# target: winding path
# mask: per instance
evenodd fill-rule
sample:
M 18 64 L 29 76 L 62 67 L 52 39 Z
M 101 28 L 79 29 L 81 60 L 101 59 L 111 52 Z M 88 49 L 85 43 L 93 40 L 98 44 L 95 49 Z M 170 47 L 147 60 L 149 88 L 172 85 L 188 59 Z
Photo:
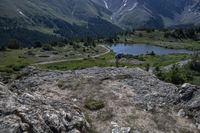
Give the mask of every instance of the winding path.
M 69 59 L 57 60 L 53 61 L 41 62 L 33 64 L 33 66 L 38 65 L 43 65 L 57 63 L 71 61 L 75 61 L 82 60 L 85 58 L 77 58 L 73 59 Z M 106 52 L 96 55 L 90 57 L 95 58 L 96 58 L 104 55 L 110 52 L 111 50 L 105 46 L 103 45 L 98 45 L 106 49 Z

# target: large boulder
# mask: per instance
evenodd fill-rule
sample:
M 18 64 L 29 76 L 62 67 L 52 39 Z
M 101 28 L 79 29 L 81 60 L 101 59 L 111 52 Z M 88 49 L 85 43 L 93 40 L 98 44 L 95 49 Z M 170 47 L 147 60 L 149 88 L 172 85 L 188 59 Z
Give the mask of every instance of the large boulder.
M 21 133 L 25 132 L 30 133 L 49 133 L 58 132 L 82 133 L 87 132 L 88 124 L 83 114 L 79 108 L 73 104 L 67 101 L 59 101 L 45 96 L 38 93 L 34 94 L 29 92 L 21 94 L 16 94 L 12 92 L 4 85 L 0 82 L 0 133 Z
M 180 87 L 178 92 L 177 94 L 178 100 L 179 98 L 178 103 L 178 107 L 182 108 L 181 110 L 187 115 L 193 118 L 194 118 L 194 119 L 196 123 L 200 123 L 200 112 L 199 114 L 200 108 L 200 87 L 194 85 L 188 84 L 190 83 L 186 83 L 184 84 Z

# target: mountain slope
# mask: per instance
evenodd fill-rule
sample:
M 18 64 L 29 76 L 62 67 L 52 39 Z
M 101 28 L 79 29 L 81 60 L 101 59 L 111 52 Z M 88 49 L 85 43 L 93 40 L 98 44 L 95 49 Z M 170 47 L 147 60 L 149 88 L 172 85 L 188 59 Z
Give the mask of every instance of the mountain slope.
M 158 28 L 190 25 L 188 26 L 200 25 L 200 4 L 199 0 L 58 0 L 11 0 L 1 0 L 0 5 L 0 34 L 4 34 L 4 30 L 8 30 L 12 32 L 12 28 L 16 31 L 16 29 L 26 29 L 27 32 L 32 31 L 36 31 L 53 36 L 71 37 L 100 36 L 107 36 L 117 32 L 122 31 L 121 29 L 137 28 Z M 15 32 L 20 39 L 25 43 L 22 38 L 26 36 L 20 36 L 21 34 Z M 4 38 L 0 38 L 0 42 L 5 42 L 9 39 Z M 8 38 L 16 38 L 15 35 L 6 34 L 10 36 L 6 37 Z M 32 38 L 31 35 L 29 40 L 33 40 L 33 36 Z
M 37 17 L 44 16 L 48 17 L 53 19 L 54 18 L 65 20 L 70 23 L 76 22 L 81 20 L 85 20 L 90 17 L 99 16 L 101 13 L 101 17 L 104 18 L 109 15 L 108 11 L 101 10 L 101 7 L 96 6 L 96 5 L 89 0 L 72 0 L 74 1 L 68 0 L 59 0 L 59 2 L 56 0 L 47 0 L 49 1 L 43 0 L 25 0 L 27 1 L 21 0 L 14 1 L 10 0 L 2 0 L 0 4 L 1 16 L 2 17 L 10 18 L 14 18 L 25 19 L 23 20 L 27 22 L 34 23 L 37 19 L 38 21 Z
M 83 26 L 87 27 L 88 20 L 92 18 L 96 18 L 117 24 L 121 27 L 161 27 L 174 25 L 185 24 L 195 24 L 195 25 L 200 23 L 200 2 L 197 0 L 59 0 L 59 2 L 55 0 L 26 0 L 28 1 L 22 0 L 15 1 L 9 0 L 1 0 L 0 5 L 0 10 L 1 12 L 0 17 L 0 21 L 1 27 L 11 27 L 9 26 L 17 27 L 24 26 L 28 27 L 39 26 L 49 28 L 57 28 L 57 20 L 66 22 L 72 25 L 76 25 Z
M 199 4 L 198 0 L 92 0 L 96 3 L 106 8 L 112 12 L 111 20 L 122 27 L 128 28 L 129 27 L 133 28 L 142 27 L 142 28 L 147 27 L 157 28 L 162 27 L 166 27 L 174 25 L 190 24 L 194 24 L 195 25 L 200 24 L 200 21 Z
M 56 35 L 60 35 L 65 37 L 88 36 L 88 35 L 93 36 L 101 36 L 115 33 L 116 32 L 121 31 L 121 29 L 108 21 L 107 20 L 111 14 L 111 12 L 89 0 L 58 0 L 60 1 L 54 0 L 18 0 L 1 0 L 0 5 L 0 29 L 9 29 L 24 28 L 28 30 L 36 30 L 43 33 L 47 34 Z M 102 29 L 102 27 L 106 28 L 107 30 Z

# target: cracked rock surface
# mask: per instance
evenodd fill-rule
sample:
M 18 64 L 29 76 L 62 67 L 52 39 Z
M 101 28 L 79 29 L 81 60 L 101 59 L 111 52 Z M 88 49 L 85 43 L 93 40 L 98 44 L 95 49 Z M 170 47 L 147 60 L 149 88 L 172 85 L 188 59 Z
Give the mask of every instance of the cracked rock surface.
M 157 133 L 163 133 L 167 132 L 174 133 L 190 132 L 199 133 L 200 114 L 199 112 L 200 106 L 200 92 L 198 87 L 186 84 L 179 88 L 172 84 L 166 83 L 159 80 L 153 75 L 138 68 L 91 68 L 73 71 L 53 71 L 41 70 L 30 68 L 25 68 L 13 83 L 6 85 L 0 84 L 0 132 L 5 133 L 21 133 L 25 132 L 29 133 L 66 133 L 97 133 L 133 133 L 137 132 L 142 133 L 148 132 Z M 86 102 L 91 99 L 96 102 L 100 101 L 105 105 L 95 110 L 90 110 L 85 107 Z
M 86 127 L 87 129 L 88 124 L 83 114 L 79 108 L 67 101 L 62 101 L 51 98 L 40 94 L 39 92 L 34 94 L 29 91 L 19 94 L 11 92 L 7 87 L 0 83 L 0 133 L 42 133 L 67 132 L 74 133 L 87 132 Z

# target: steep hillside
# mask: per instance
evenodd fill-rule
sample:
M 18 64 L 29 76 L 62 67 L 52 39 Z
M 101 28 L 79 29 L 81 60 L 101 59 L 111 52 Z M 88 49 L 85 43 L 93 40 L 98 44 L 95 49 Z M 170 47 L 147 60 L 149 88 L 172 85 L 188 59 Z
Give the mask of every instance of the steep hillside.
M 101 10 L 102 7 L 99 7 L 93 3 L 88 0 L 72 0 L 74 1 L 68 0 L 59 0 L 59 2 L 55 0 L 47 0 L 49 1 L 43 0 L 26 0 L 28 1 L 20 0 L 15 1 L 9 0 L 2 0 L 0 4 L 1 15 L 0 16 L 3 17 L 10 19 L 17 19 L 15 20 L 21 22 L 21 24 L 42 24 L 42 22 L 46 25 L 48 25 L 44 22 L 46 17 L 46 19 L 58 19 L 63 20 L 71 24 L 75 23 L 78 24 L 82 23 L 88 19 L 88 18 L 93 17 L 99 16 L 103 18 L 102 19 L 107 17 L 111 13 L 108 11 Z M 20 23 L 19 24 L 18 26 L 20 26 Z
M 162 27 L 166 27 L 174 25 L 181 25 L 188 24 L 195 25 L 200 24 L 199 17 L 200 17 L 199 10 L 199 4 L 197 0 L 99 0 L 102 1 L 96 0 L 92 0 L 95 2 L 106 8 L 112 12 L 111 18 L 110 19 L 115 23 L 125 28 L 135 28 L 142 27 L 140 28 L 150 27 L 157 28 Z
M 43 34 L 47 34 L 52 36 L 73 37 L 98 36 L 107 36 L 117 32 L 122 31 L 121 29 L 137 28 L 158 28 L 190 25 L 188 26 L 200 25 L 200 4 L 199 0 L 58 0 L 13 0 L 1 0 L 0 5 L 0 34 L 5 33 L 1 30 L 13 30 L 24 29 L 28 30 L 27 32 L 33 31 L 37 31 Z M 6 38 L 0 40 L 1 44 L 5 42 L 10 38 L 16 38 L 16 35 L 11 35 Z M 18 32 L 17 34 L 22 42 L 26 42 L 22 38 L 27 37 L 22 35 Z M 35 39 L 31 36 L 30 36 L 29 40 Z
M 111 14 L 111 12 L 98 5 L 94 3 L 89 0 L 58 0 L 60 1 L 54 0 L 47 0 L 49 1 L 43 0 L 19 0 L 15 1 L 9 0 L 2 0 L 0 3 L 0 12 L 1 10 L 0 19 L 0 29 L 10 29 L 8 30 L 15 29 L 24 28 L 28 30 L 35 30 L 46 34 L 55 35 L 60 35 L 65 37 L 88 36 L 88 35 L 93 36 L 101 36 L 115 33 L 116 32 L 121 31 L 121 29 L 113 24 L 106 20 Z M 102 29 L 103 26 L 107 30 Z

